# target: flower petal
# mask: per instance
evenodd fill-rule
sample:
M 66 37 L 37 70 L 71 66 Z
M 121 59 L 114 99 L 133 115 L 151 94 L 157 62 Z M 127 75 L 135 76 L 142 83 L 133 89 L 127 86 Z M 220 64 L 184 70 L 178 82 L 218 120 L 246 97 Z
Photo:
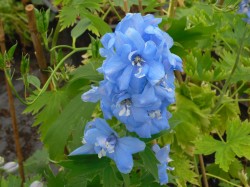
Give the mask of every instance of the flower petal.
M 118 83 L 120 91 L 121 90 L 125 90 L 129 87 L 130 79 L 131 81 L 131 76 L 133 69 L 133 67 L 131 66 L 129 66 L 125 68 L 122 74 L 118 79 Z
M 131 27 L 127 29 L 126 33 L 125 33 L 128 37 L 133 43 L 135 47 L 135 49 L 137 49 L 139 53 L 142 52 L 142 51 L 144 48 L 145 43 L 139 32 L 133 28 L 131 28 Z
M 119 146 L 116 146 L 114 154 L 114 160 L 117 166 L 118 170 L 122 173 L 126 174 L 130 172 L 132 170 L 133 166 L 133 160 L 132 153 L 131 155 L 128 151 L 124 150 L 118 145 Z
M 69 154 L 69 156 L 79 155 L 88 154 L 95 154 L 94 147 L 94 146 L 95 145 L 91 144 L 86 143 L 86 144 L 78 148 Z
M 130 137 L 124 137 L 119 139 L 119 147 L 120 147 L 124 150 L 128 151 L 131 154 L 133 154 L 144 150 L 145 148 L 145 143 L 136 138 Z

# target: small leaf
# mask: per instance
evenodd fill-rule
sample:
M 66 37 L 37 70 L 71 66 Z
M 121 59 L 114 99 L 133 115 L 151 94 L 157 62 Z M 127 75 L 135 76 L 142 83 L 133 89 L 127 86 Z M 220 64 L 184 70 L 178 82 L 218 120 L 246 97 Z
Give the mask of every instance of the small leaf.
M 17 46 L 17 43 L 11 47 L 8 51 L 7 53 L 8 59 L 8 61 L 12 60 L 13 56 Z
M 158 181 L 158 171 L 157 164 L 159 163 L 154 154 L 152 150 L 148 147 L 146 147 L 144 151 L 139 153 L 139 154 L 142 159 L 146 170 L 152 174 L 157 181 Z
M 40 90 L 40 88 L 41 84 L 39 79 L 35 76 L 31 75 L 28 75 L 27 78 L 28 84 L 30 84 L 36 87 L 36 89 Z
M 84 18 L 82 19 L 81 19 L 71 31 L 71 37 L 75 39 L 76 39 L 84 33 L 87 29 L 91 22 L 88 20 L 90 19 Z
M 87 13 L 83 13 L 83 15 L 89 19 L 92 23 L 92 25 L 96 27 L 102 36 L 103 35 L 107 33 L 112 32 L 112 31 L 108 24 L 101 19 L 101 18 L 96 16 L 92 14 Z

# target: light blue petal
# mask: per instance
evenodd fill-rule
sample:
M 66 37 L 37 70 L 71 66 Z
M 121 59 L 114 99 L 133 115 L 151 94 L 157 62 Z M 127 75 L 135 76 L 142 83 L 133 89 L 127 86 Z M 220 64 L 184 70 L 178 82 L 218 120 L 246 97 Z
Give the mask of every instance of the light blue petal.
M 153 62 L 149 64 L 150 69 L 149 69 L 147 77 L 148 77 L 148 81 L 153 85 L 154 85 L 160 81 L 165 75 L 164 67 L 162 63 L 157 61 L 153 61 Z
M 131 154 L 133 154 L 144 150 L 145 148 L 145 143 L 136 138 L 130 137 L 123 137 L 118 140 L 119 144 L 119 147 L 122 148 L 122 149 L 127 151 Z
M 131 110 L 131 111 L 136 122 L 146 122 L 144 121 L 149 120 L 149 117 L 147 111 L 143 108 L 136 107 L 132 107 Z
M 159 150 L 156 154 L 156 157 L 159 162 L 163 164 L 163 163 L 167 163 L 168 158 L 169 158 L 170 147 L 171 146 L 167 145 L 165 146 Z
M 132 97 L 132 101 L 134 105 L 134 106 L 139 107 L 147 107 L 158 104 L 158 102 L 157 104 L 158 99 L 155 94 L 154 88 L 150 86 L 146 86 L 144 89 L 143 93 L 141 94 L 134 94 Z
M 131 66 L 127 66 L 124 70 L 122 74 L 119 78 L 118 81 L 119 88 L 120 90 L 124 90 L 128 89 L 131 78 L 132 70 L 133 72 L 133 67 Z
M 158 144 L 154 144 L 152 147 L 152 149 L 156 154 L 160 149 L 160 148 Z
M 114 160 L 118 169 L 121 173 L 127 174 L 128 173 L 132 170 L 133 166 L 133 159 L 132 154 L 131 154 L 127 151 L 122 149 L 121 147 L 117 146 L 116 146 L 114 154 Z
M 81 99 L 86 102 L 94 102 L 94 103 L 100 100 L 101 99 L 101 95 L 100 95 L 98 87 L 92 86 L 92 89 L 88 91 L 83 94 L 82 93 Z
M 139 53 L 142 52 L 143 48 L 144 50 L 145 43 L 139 32 L 133 28 L 128 28 L 125 34 L 128 36 L 128 37 L 133 43 L 135 47 L 134 51 L 135 50 L 138 50 Z
M 69 156 L 79 155 L 88 154 L 95 154 L 94 147 L 94 145 L 90 144 L 89 145 L 88 143 L 78 148 L 69 154 Z
M 104 62 L 103 66 L 102 66 L 104 73 L 108 75 L 113 74 L 118 72 L 126 66 L 125 62 L 124 64 L 123 62 L 120 58 L 120 57 L 115 55 L 111 57 L 111 58 Z
M 151 138 L 151 132 L 149 127 L 148 124 L 145 123 L 139 127 L 134 129 L 137 134 L 142 138 Z
M 85 141 L 90 144 L 93 144 L 93 146 L 96 142 L 96 138 L 102 136 L 108 136 L 106 135 L 98 129 L 94 128 L 92 128 L 90 129 L 85 131 L 84 136 Z
M 100 118 L 96 118 L 94 121 L 96 128 L 105 135 L 107 135 L 107 136 L 113 133 L 116 134 L 114 130 L 108 125 L 106 121 Z
M 166 164 L 161 164 L 159 165 L 158 166 L 158 173 L 160 184 L 163 185 L 168 183 L 168 178 L 167 171 L 166 173 L 167 168 Z
M 143 54 L 142 55 L 143 59 L 148 60 L 153 59 L 155 57 L 157 49 L 156 46 L 156 44 L 152 41 L 151 40 L 145 43 L 145 47 L 143 51 Z
M 109 49 L 110 48 L 112 47 L 115 42 L 114 33 L 108 33 L 106 34 L 102 37 L 101 41 L 104 47 Z

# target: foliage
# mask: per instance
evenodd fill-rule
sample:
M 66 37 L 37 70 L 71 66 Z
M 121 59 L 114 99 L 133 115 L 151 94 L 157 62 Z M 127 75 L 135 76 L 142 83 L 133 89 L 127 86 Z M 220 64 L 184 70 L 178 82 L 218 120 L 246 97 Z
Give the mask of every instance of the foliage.
M 44 46 L 50 57 L 49 67 L 47 71 L 50 76 L 47 82 L 43 86 L 38 78 L 30 70 L 29 55 L 22 55 L 20 72 L 26 91 L 24 99 L 16 92 L 11 80 L 13 76 L 13 70 L 10 65 L 17 49 L 17 44 L 12 47 L 4 54 L 0 54 L 0 69 L 4 70 L 7 80 L 17 97 L 27 105 L 24 114 L 31 113 L 35 118 L 33 126 L 39 126 L 40 139 L 44 145 L 44 149 L 36 151 L 24 164 L 25 172 L 28 179 L 23 186 L 28 186 L 35 180 L 41 181 L 48 186 L 67 186 L 71 187 L 84 186 L 160 186 L 158 170 L 159 161 L 151 149 L 153 143 L 157 142 L 162 147 L 170 143 L 171 150 L 168 157 L 174 160 L 167 164 L 175 170 L 167 170 L 169 184 L 173 186 L 202 186 L 202 170 L 207 176 L 210 186 L 249 186 L 250 134 L 249 111 L 244 110 L 242 106 L 249 107 L 249 86 L 250 78 L 249 74 L 250 66 L 249 58 L 250 48 L 250 28 L 243 10 L 243 14 L 238 13 L 239 1 L 225 0 L 222 6 L 213 1 L 187 1 L 178 0 L 179 5 L 184 2 L 184 7 L 178 6 L 174 15 L 170 18 L 165 14 L 169 5 L 169 0 L 161 4 L 153 0 L 143 1 L 143 13 L 154 13 L 156 17 L 162 17 L 160 28 L 168 33 L 174 39 L 174 46 L 169 50 L 183 59 L 183 67 L 182 80 L 175 81 L 175 102 L 168 106 L 171 116 L 169 120 L 169 129 L 154 134 L 150 137 L 140 138 L 136 131 L 128 132 L 124 126 L 114 117 L 106 121 L 117 133 L 117 137 L 134 136 L 145 142 L 146 146 L 144 151 L 133 155 L 134 167 L 129 174 L 120 173 L 116 166 L 116 160 L 105 157 L 100 159 L 95 155 L 67 156 L 71 152 L 81 145 L 85 127 L 92 119 L 105 117 L 101 110 L 104 104 L 83 102 L 80 96 L 92 86 L 98 86 L 103 79 L 109 81 L 115 76 L 109 77 L 109 68 L 104 70 L 104 75 L 100 74 L 96 69 L 102 65 L 104 59 L 99 53 L 101 46 L 100 37 L 112 31 L 107 19 L 120 20 L 124 15 L 124 8 L 123 1 L 79 0 L 55 0 L 54 4 L 60 7 L 57 28 L 50 30 L 50 14 L 49 9 L 36 12 L 38 29 L 42 37 Z M 6 27 L 7 35 L 15 29 L 26 34 L 26 19 L 15 6 L 19 6 L 13 1 L 2 1 L 0 5 L 0 16 L 4 18 L 6 25 L 13 19 L 19 21 L 11 28 Z M 19 186 L 21 181 L 17 174 L 7 174 L 0 169 L 1 186 Z M 72 45 L 57 45 L 57 39 L 61 30 L 70 30 L 68 36 L 72 38 Z M 76 53 L 81 53 L 83 57 L 83 64 L 75 67 L 69 63 L 71 56 Z M 76 47 L 76 43 L 82 41 L 81 35 L 88 33 L 90 42 L 87 46 Z M 129 6 L 139 10 L 137 1 L 129 1 Z M 102 44 L 109 46 L 104 48 L 108 50 L 112 43 L 105 43 L 102 38 Z M 204 170 L 201 162 L 200 158 L 204 159 Z M 163 9 L 162 16 L 159 8 L 160 4 Z M 116 85 L 123 81 L 117 79 Z M 12 3 L 15 8 L 11 9 Z

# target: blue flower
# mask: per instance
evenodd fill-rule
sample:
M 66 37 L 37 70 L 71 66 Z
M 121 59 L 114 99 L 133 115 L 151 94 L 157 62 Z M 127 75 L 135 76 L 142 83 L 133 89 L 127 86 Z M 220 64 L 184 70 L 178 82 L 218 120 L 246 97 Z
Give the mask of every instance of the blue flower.
M 250 23 L 250 0 L 242 0 L 242 2 L 240 3 L 238 12 L 241 13 L 242 13 L 246 14 L 248 18 L 243 19 L 248 23 Z
M 132 154 L 145 150 L 145 143 L 136 138 L 131 137 L 127 137 L 119 138 L 116 132 L 112 129 L 111 129 L 104 119 L 97 118 L 93 121 L 88 123 L 85 128 L 83 141 L 84 145 L 73 151 L 70 156 L 74 155 L 87 154 L 98 154 L 99 158 L 106 156 L 114 160 L 117 166 L 118 170 L 122 173 L 128 173 L 132 170 L 133 166 L 133 159 Z
M 156 18 L 152 15 L 132 14 L 128 13 L 117 26 L 114 33 L 109 33 L 104 35 L 101 40 L 104 47 L 100 49 L 100 53 L 105 59 L 102 66 L 97 70 L 104 75 L 104 81 L 100 82 L 99 87 L 92 87 L 92 89 L 82 95 L 82 101 L 96 102 L 100 100 L 101 107 L 105 119 L 110 119 L 114 116 L 120 121 L 125 124 L 128 131 L 135 132 L 141 137 L 146 138 L 150 138 L 152 134 L 158 133 L 162 130 L 170 128 L 168 122 L 169 116 L 166 107 L 175 102 L 174 87 L 174 70 L 182 70 L 182 60 L 176 55 L 171 53 L 170 49 L 173 45 L 173 39 L 165 32 L 160 29 L 157 25 L 161 22 L 161 18 Z
M 100 49 L 100 54 L 106 58 L 102 66 L 99 70 L 103 74 L 106 79 L 114 83 L 118 83 L 119 89 L 124 91 L 130 87 L 135 87 L 134 83 L 135 78 L 144 79 L 154 85 L 162 79 L 166 74 L 165 70 L 170 68 L 175 69 L 182 70 L 182 61 L 178 56 L 171 53 L 170 49 L 173 45 L 173 39 L 165 32 L 159 29 L 158 25 L 162 19 L 156 18 L 152 15 L 142 16 L 139 14 L 127 14 L 125 18 L 118 24 L 114 33 L 109 33 L 103 36 L 101 40 L 104 48 Z
M 158 173 L 160 184 L 163 185 L 168 183 L 168 176 L 166 170 L 173 170 L 174 168 L 169 167 L 168 164 L 171 160 L 172 161 L 169 157 L 170 147 L 169 145 L 164 146 L 166 147 L 160 148 L 158 144 L 154 144 L 156 145 L 153 145 L 152 149 L 155 153 L 155 155 L 157 159 L 159 162 L 159 164 L 157 164 L 158 168 Z

